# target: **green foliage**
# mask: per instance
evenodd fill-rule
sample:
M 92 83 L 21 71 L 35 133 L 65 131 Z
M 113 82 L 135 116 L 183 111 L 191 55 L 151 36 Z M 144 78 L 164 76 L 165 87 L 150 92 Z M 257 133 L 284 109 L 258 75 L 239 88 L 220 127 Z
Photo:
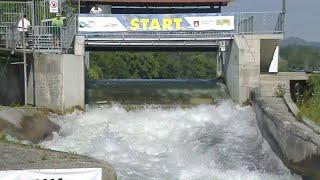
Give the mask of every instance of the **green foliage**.
M 216 63 L 215 58 L 216 57 L 215 53 L 185 52 L 96 52 L 91 54 L 89 74 L 89 79 L 95 80 L 100 79 L 196 79 L 211 79 L 215 78 Z
M 281 98 L 283 98 L 286 92 L 286 85 L 284 84 L 278 84 L 278 85 L 275 90 L 274 95 L 274 97 Z
M 94 64 L 90 66 L 89 71 L 89 79 L 94 80 L 102 79 L 103 77 L 103 72 L 101 68 Z
M 41 160 L 49 160 L 49 156 L 47 152 L 43 152 L 41 158 Z
M 278 63 L 279 67 L 279 72 L 288 72 L 289 70 L 288 65 L 289 67 L 288 61 L 282 58 L 279 58 L 279 65 Z
M 312 46 L 294 45 L 288 45 L 290 46 L 281 47 L 280 52 L 280 57 L 283 59 L 280 59 L 279 64 L 279 68 L 281 71 L 286 69 L 290 71 L 305 70 L 313 69 L 314 70 L 320 70 L 320 60 L 319 62 L 320 57 L 320 53 L 319 49 L 313 48 Z
M 6 141 L 6 135 L 2 133 L 0 133 L 0 142 L 2 142 Z
M 307 117 L 315 122 L 320 125 L 320 74 L 316 74 L 318 75 L 311 75 L 308 81 L 309 91 L 305 91 L 303 99 L 298 103 L 299 108 L 303 114 L 307 116 Z

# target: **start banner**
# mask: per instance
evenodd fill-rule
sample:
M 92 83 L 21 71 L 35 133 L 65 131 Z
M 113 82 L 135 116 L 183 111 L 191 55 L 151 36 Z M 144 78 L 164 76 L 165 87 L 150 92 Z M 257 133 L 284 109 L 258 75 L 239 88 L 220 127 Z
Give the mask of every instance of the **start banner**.
M 55 169 L 23 170 L 16 170 L 4 171 L 0 171 L 0 180 L 45 180 L 43 179 L 50 180 L 102 180 L 102 169 L 100 168 L 81 168 L 79 169 Z
M 102 15 L 86 14 L 80 14 L 78 18 L 78 22 L 79 26 L 78 28 L 79 32 L 124 32 L 131 31 L 129 32 L 144 31 L 231 31 L 235 29 L 235 20 L 234 15 L 224 15 L 217 13 L 211 13 L 207 14 L 106 14 Z

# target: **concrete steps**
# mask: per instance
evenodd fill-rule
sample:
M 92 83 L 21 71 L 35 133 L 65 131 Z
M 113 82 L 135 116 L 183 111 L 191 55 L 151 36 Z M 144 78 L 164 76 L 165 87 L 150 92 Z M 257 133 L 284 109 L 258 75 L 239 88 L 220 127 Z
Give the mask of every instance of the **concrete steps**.
M 286 91 L 289 92 L 290 90 L 290 80 L 307 80 L 308 77 L 307 76 L 304 72 L 280 72 L 282 73 L 272 74 L 261 74 L 260 77 L 260 81 L 261 95 L 263 96 L 270 97 L 274 96 L 275 92 L 275 88 L 276 89 L 278 85 L 285 85 Z

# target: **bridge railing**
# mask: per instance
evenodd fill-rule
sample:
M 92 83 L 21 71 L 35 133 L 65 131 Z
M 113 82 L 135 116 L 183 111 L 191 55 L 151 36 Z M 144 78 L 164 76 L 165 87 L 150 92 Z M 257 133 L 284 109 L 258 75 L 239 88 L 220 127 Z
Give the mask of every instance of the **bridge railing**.
M 283 19 L 284 14 L 281 12 L 242 12 L 237 15 L 236 19 L 237 27 L 237 32 L 240 34 L 279 34 L 284 32 L 284 17 Z
M 186 32 L 180 31 L 182 32 L 129 32 L 97 33 L 89 33 L 91 34 L 83 33 L 85 34 L 79 33 L 79 34 L 91 39 L 105 39 L 117 41 L 126 40 L 135 40 L 139 41 L 148 40 L 148 41 L 153 40 L 207 40 L 212 40 L 221 38 L 222 39 L 228 38 L 232 34 L 237 34 L 234 32 L 209 32 L 211 31 L 205 32 L 192 32 L 184 31 Z

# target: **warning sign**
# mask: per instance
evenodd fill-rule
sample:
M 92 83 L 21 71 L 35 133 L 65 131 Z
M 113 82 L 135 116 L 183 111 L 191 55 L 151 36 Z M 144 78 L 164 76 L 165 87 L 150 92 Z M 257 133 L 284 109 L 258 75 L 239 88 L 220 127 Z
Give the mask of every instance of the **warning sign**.
M 50 8 L 49 6 L 50 10 L 50 13 L 58 13 L 59 11 L 59 9 L 58 0 L 50 0 L 49 4 Z

